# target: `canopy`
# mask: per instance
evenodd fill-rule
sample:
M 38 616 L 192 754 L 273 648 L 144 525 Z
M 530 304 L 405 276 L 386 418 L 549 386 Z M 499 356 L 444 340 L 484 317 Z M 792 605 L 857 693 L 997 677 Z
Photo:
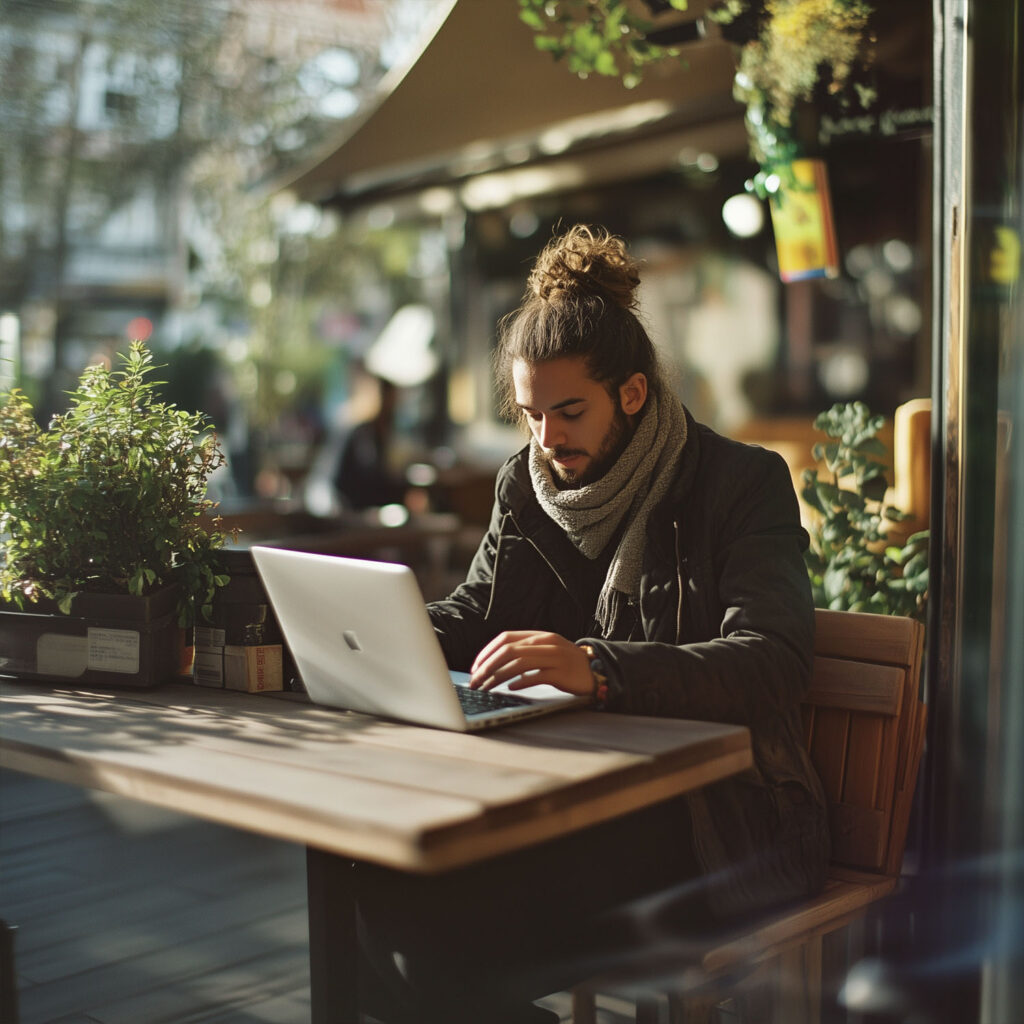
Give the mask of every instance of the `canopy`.
M 326 149 L 279 184 L 312 201 L 359 204 L 399 192 L 456 182 L 493 171 L 537 166 L 571 177 L 570 183 L 649 172 L 672 164 L 682 147 L 710 148 L 717 155 L 746 149 L 741 107 L 730 98 L 736 58 L 730 45 L 720 40 L 706 40 L 684 47 L 685 63 L 663 62 L 649 69 L 642 83 L 630 91 L 619 78 L 593 75 L 583 81 L 534 45 L 534 32 L 519 21 L 517 0 L 445 0 L 438 27 L 413 63 L 383 80 L 379 100 Z M 703 0 L 692 0 L 686 17 L 696 19 L 708 4 Z M 629 159 L 613 151 L 629 140 Z M 570 153 L 574 157 L 571 174 L 561 164 Z M 533 178 L 538 188 L 548 179 Z

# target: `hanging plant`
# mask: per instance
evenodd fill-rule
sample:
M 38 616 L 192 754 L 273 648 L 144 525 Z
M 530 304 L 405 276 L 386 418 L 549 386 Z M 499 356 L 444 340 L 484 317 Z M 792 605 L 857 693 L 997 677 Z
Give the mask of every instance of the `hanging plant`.
M 745 106 L 745 118 L 751 154 L 760 169 L 747 184 L 748 190 L 769 201 L 781 279 L 786 282 L 839 275 L 839 257 L 826 168 L 823 160 L 811 158 L 816 130 L 812 101 L 832 100 L 849 107 L 853 95 L 863 108 L 874 100 L 873 92 L 851 79 L 862 56 L 872 7 L 864 0 L 724 0 L 708 12 L 708 18 L 721 26 L 724 37 L 738 45 L 737 72 L 734 81 L 734 97 Z
M 620 77 L 627 88 L 633 88 L 641 81 L 643 71 L 648 65 L 666 58 L 678 58 L 679 50 L 674 47 L 658 45 L 647 38 L 654 27 L 653 22 L 636 14 L 625 0 L 518 0 L 521 20 L 536 32 L 535 44 L 538 49 L 550 53 L 555 60 L 565 59 L 569 70 L 583 78 L 592 73 Z M 662 0 L 661 5 L 684 11 L 688 8 L 688 0 Z
M 746 107 L 746 121 L 752 156 L 761 168 L 752 185 L 762 198 L 783 185 L 793 186 L 788 170 L 793 160 L 805 152 L 808 132 L 798 123 L 798 104 L 812 100 L 818 91 L 849 105 L 853 93 L 862 108 L 874 101 L 874 92 L 858 84 L 850 90 L 851 77 L 863 52 L 871 6 L 863 0 L 726 0 L 710 10 L 707 17 L 721 26 L 723 35 L 740 47 L 733 96 Z
M 709 9 L 705 17 L 719 26 L 723 37 L 738 47 L 734 97 L 745 106 L 751 154 L 762 168 L 752 186 L 763 197 L 772 190 L 764 184 L 773 173 L 785 178 L 789 162 L 802 153 L 805 143 L 796 114 L 800 102 L 811 100 L 818 91 L 848 104 L 852 94 L 863 108 L 874 100 L 873 92 L 858 84 L 851 88 L 852 75 L 859 61 L 868 59 L 864 52 L 871 6 L 866 0 L 720 0 Z M 585 77 L 591 73 L 620 76 L 628 87 L 636 86 L 649 64 L 681 55 L 678 48 L 655 45 L 649 37 L 655 29 L 654 22 L 638 16 L 625 0 L 518 0 L 521 20 L 535 32 L 535 46 L 558 60 L 565 60 L 570 71 Z M 645 0 L 650 11 L 687 10 L 689 0 Z

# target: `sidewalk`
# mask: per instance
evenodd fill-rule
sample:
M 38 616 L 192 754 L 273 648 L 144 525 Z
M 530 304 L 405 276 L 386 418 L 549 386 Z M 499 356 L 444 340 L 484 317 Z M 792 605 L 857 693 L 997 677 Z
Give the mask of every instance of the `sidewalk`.
M 297 845 L 266 839 L 96 791 L 87 791 L 5 770 L 0 773 L 0 917 L 18 928 L 14 939 L 21 1024 L 306 1024 L 309 1019 L 309 981 L 304 849 Z M 610 1000 L 599 1007 L 598 1024 L 622 1024 L 633 1019 L 632 1006 Z M 570 997 L 559 993 L 543 1003 L 570 1020 Z

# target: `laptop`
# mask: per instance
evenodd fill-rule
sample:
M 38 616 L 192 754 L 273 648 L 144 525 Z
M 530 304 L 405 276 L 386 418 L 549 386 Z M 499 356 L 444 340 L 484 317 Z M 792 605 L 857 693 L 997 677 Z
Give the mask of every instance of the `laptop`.
M 315 703 L 448 730 L 473 732 L 588 703 L 588 698 L 568 694 L 544 683 L 511 693 L 505 684 L 490 691 L 469 690 L 469 673 L 449 671 L 412 569 L 403 565 L 294 551 L 255 545 L 250 551 L 310 699 Z

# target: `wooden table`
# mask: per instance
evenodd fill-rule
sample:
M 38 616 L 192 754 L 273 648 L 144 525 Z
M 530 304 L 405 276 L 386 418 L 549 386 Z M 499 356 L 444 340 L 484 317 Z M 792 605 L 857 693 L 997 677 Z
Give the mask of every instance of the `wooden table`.
M 559 836 L 699 787 L 751 766 L 749 734 L 743 727 L 582 711 L 564 712 L 482 734 L 459 734 L 400 724 L 313 706 L 294 695 L 252 695 L 175 683 L 151 691 L 85 692 L 0 681 L 0 766 L 71 784 L 108 791 L 243 829 L 307 845 L 312 1021 L 356 1021 L 354 893 L 350 883 L 352 861 L 367 861 L 411 872 L 436 873 Z

